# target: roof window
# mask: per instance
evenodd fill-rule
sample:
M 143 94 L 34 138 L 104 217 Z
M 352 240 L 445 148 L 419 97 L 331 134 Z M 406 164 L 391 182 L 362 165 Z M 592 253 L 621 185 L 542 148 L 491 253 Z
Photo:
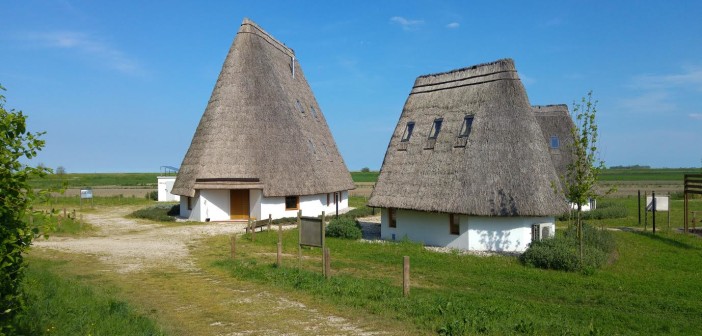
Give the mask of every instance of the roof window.
M 550 138 L 550 148 L 554 149 L 558 149 L 560 146 L 560 142 L 559 138 L 555 135 L 552 135 Z
M 305 113 L 305 111 L 302 105 L 299 100 L 296 100 L 296 106 L 298 110 L 302 113 Z
M 410 140 L 413 130 L 415 123 L 411 121 L 407 123 L 402 137 L 401 142 L 406 142 Z
M 429 139 L 437 139 L 438 136 L 441 130 L 442 125 L 443 121 L 443 118 L 439 118 L 435 119 L 433 124 L 432 129 L 429 135 Z
M 317 117 L 317 113 L 314 107 L 312 106 L 310 106 L 310 110 L 312 114 L 316 119 Z
M 472 128 L 472 124 L 474 119 L 474 115 L 465 115 L 463 123 L 461 129 L 458 136 L 460 138 L 466 138 L 470 135 Z

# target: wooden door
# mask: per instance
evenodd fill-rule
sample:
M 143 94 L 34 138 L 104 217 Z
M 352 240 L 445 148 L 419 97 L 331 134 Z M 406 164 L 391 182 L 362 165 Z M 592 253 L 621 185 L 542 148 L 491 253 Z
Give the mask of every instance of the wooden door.
M 244 189 L 242 190 L 230 190 L 230 219 L 235 220 L 249 220 L 249 190 Z

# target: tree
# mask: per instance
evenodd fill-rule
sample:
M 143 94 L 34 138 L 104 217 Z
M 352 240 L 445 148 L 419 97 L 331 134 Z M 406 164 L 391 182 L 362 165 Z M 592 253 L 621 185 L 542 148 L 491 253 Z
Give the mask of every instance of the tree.
M 51 171 L 43 167 L 32 167 L 21 162 L 34 158 L 43 147 L 45 142 L 39 138 L 45 133 L 30 133 L 26 127 L 26 117 L 21 111 L 5 110 L 5 96 L 0 93 L 0 162 L 0 335 L 10 334 L 14 333 L 13 323 L 14 319 L 24 306 L 21 287 L 25 265 L 23 259 L 23 254 L 39 232 L 39 228 L 33 227 L 25 220 L 27 212 L 31 207 L 32 203 L 39 194 L 34 192 L 28 182 L 30 178 L 44 176 Z M 4 87 L 0 86 L 0 92 L 5 91 Z
M 367 167 L 365 167 L 361 169 L 361 172 L 368 173 L 366 172 L 370 172 L 370 169 Z
M 62 176 L 66 174 L 66 170 L 65 167 L 61 166 L 58 166 L 56 169 L 55 174 Z
M 569 164 L 564 180 L 566 197 L 571 202 L 576 203 L 576 216 L 577 234 L 579 242 L 579 260 L 582 265 L 584 251 L 582 213 L 582 205 L 587 203 L 592 198 L 596 197 L 597 193 L 594 188 L 598 180 L 599 173 L 604 167 L 604 161 L 600 160 L 597 149 L 598 129 L 595 117 L 597 101 L 592 101 L 592 90 L 586 96 L 582 98 L 580 103 L 573 102 L 573 113 L 576 117 L 575 126 L 571 131 L 573 142 L 570 148 L 573 154 L 573 162 Z

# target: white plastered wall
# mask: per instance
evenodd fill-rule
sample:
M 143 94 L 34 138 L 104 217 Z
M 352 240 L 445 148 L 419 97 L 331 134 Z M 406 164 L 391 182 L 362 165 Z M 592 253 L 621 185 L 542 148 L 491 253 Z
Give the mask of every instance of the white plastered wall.
M 409 240 L 421 242 L 426 245 L 448 247 L 459 249 L 475 251 L 497 251 L 520 252 L 525 251 L 532 239 L 531 226 L 535 224 L 546 223 L 554 223 L 554 217 L 486 217 L 461 215 L 459 223 L 459 235 L 451 235 L 449 229 L 449 214 L 396 209 L 396 228 L 389 228 L 388 209 L 381 209 L 381 238 L 388 240 L 401 240 L 406 236 Z
M 162 202 L 168 202 L 177 201 L 181 200 L 179 195 L 170 194 L 176 177 L 174 176 L 158 176 L 157 179 L 158 182 L 157 185 L 158 196 L 157 201 Z

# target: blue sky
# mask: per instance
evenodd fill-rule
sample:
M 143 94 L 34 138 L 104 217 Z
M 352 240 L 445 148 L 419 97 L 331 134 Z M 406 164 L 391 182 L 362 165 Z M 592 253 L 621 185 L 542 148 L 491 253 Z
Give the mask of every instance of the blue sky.
M 702 2 L 692 1 L 393 1 L 134 1 L 24 0 L 0 2 L 0 83 L 7 88 L 7 106 L 29 114 L 30 129 L 46 131 L 47 146 L 36 161 L 51 167 L 63 166 L 70 172 L 134 172 L 157 171 L 161 165 L 179 166 L 189 145 L 228 50 L 243 18 L 249 17 L 282 42 L 294 48 L 349 169 L 379 169 L 392 132 L 416 76 L 513 57 L 532 104 L 574 103 L 592 89 L 597 100 L 601 155 L 608 165 L 642 164 L 657 167 L 700 167 L 702 158 Z

